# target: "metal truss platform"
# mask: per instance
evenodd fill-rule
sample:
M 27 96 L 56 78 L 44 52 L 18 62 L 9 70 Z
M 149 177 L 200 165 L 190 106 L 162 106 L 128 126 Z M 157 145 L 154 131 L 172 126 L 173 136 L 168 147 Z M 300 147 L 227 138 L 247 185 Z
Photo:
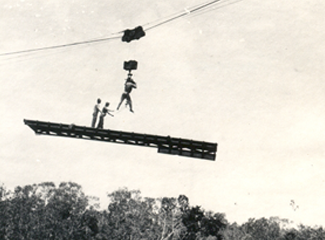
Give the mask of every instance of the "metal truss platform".
M 71 124 L 67 124 L 29 120 L 25 119 L 24 122 L 27 125 L 37 134 L 66 137 L 89 140 L 93 140 L 132 145 L 150 147 L 158 148 L 158 153 L 162 153 L 210 160 L 216 160 L 217 143 L 213 143 L 198 141 L 184 139 L 167 136 L 163 136 L 137 133 L 112 130 L 108 129 L 99 129 Z

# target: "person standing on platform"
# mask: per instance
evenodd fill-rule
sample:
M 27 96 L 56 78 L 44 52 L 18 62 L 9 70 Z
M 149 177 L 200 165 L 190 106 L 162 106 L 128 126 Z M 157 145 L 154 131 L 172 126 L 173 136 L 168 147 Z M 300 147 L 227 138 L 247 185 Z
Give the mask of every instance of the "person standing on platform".
M 94 107 L 93 117 L 91 127 L 94 128 L 95 128 L 96 123 L 97 119 L 98 113 L 101 112 L 100 107 L 101 100 L 99 97 L 97 100 L 97 103 Z
M 103 129 L 104 122 L 104 118 L 106 115 L 107 114 L 112 116 L 113 117 L 115 116 L 111 114 L 108 112 L 113 112 L 113 110 L 109 110 L 108 108 L 109 104 L 109 102 L 106 102 L 106 103 L 101 112 L 100 119 L 99 117 L 99 122 L 97 128 L 99 129 Z

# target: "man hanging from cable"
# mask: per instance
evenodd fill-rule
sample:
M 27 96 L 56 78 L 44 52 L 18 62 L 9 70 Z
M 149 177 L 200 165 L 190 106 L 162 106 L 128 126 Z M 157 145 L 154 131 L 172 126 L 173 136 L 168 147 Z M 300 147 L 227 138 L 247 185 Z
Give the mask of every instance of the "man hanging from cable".
M 132 106 L 132 101 L 130 95 L 131 92 L 133 88 L 137 88 L 136 82 L 132 79 L 132 75 L 133 74 L 129 73 L 125 83 L 124 86 L 124 91 L 121 97 L 120 103 L 118 105 L 117 109 L 118 111 L 123 101 L 126 100 L 126 105 L 129 105 L 129 108 L 131 112 L 134 112 Z

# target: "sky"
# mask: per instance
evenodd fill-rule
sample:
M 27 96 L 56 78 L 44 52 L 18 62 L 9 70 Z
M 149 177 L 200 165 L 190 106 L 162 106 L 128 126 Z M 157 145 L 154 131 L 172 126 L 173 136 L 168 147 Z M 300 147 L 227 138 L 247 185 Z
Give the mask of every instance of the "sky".
M 2 120 L 0 124 L 0 182 L 9 189 L 35 183 L 72 181 L 81 185 L 86 194 L 100 197 L 103 209 L 107 203 L 106 194 L 125 187 L 131 190 L 140 190 L 143 197 L 177 197 L 184 193 L 189 199 L 191 205 L 200 205 L 203 209 L 224 213 L 229 222 L 243 223 L 249 219 L 275 216 L 311 226 L 324 225 L 325 203 L 325 93 L 325 44 L 325 2 L 318 0 L 259 1 L 255 0 L 224 0 L 202 11 L 190 14 L 148 30 L 146 36 L 137 41 L 126 43 L 118 39 L 35 52 L 8 55 L 7 53 L 60 45 L 114 36 L 119 32 L 139 26 L 147 27 L 207 2 L 200 0 L 137 1 L 123 0 L 69 0 L 0 0 L 0 97 L 0 111 Z M 93 108 L 97 98 L 110 102 L 110 109 L 115 110 L 120 98 L 127 73 L 123 68 L 123 62 L 136 59 L 138 67 L 133 76 L 139 87 L 131 92 L 135 114 L 124 107 L 105 118 L 104 128 L 117 130 L 176 137 L 218 143 L 217 161 L 211 161 L 156 153 L 156 149 L 101 142 L 37 135 L 23 123 L 24 119 L 90 126 Z

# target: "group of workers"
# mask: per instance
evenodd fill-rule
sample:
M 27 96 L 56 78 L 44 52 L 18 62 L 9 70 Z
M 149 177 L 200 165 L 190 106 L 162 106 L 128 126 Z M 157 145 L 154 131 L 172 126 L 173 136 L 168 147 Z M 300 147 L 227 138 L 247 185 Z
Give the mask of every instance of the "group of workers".
M 97 99 L 97 103 L 94 107 L 93 117 L 91 127 L 95 128 L 95 127 L 97 120 L 98 114 L 100 113 L 99 121 L 97 127 L 99 129 L 103 129 L 104 123 L 104 118 L 107 114 L 113 117 L 115 116 L 109 112 L 115 112 L 112 110 L 108 109 L 110 103 L 106 101 L 105 105 L 102 110 L 100 109 L 101 99 Z M 121 99 L 117 107 L 118 111 L 123 101 L 126 100 L 126 106 L 129 105 L 129 108 L 132 113 L 133 111 L 132 105 L 132 101 L 130 95 L 130 94 L 133 88 L 136 88 L 137 86 L 135 82 L 132 78 L 132 74 L 130 73 L 129 72 L 128 77 L 124 85 L 124 91 L 122 94 Z

